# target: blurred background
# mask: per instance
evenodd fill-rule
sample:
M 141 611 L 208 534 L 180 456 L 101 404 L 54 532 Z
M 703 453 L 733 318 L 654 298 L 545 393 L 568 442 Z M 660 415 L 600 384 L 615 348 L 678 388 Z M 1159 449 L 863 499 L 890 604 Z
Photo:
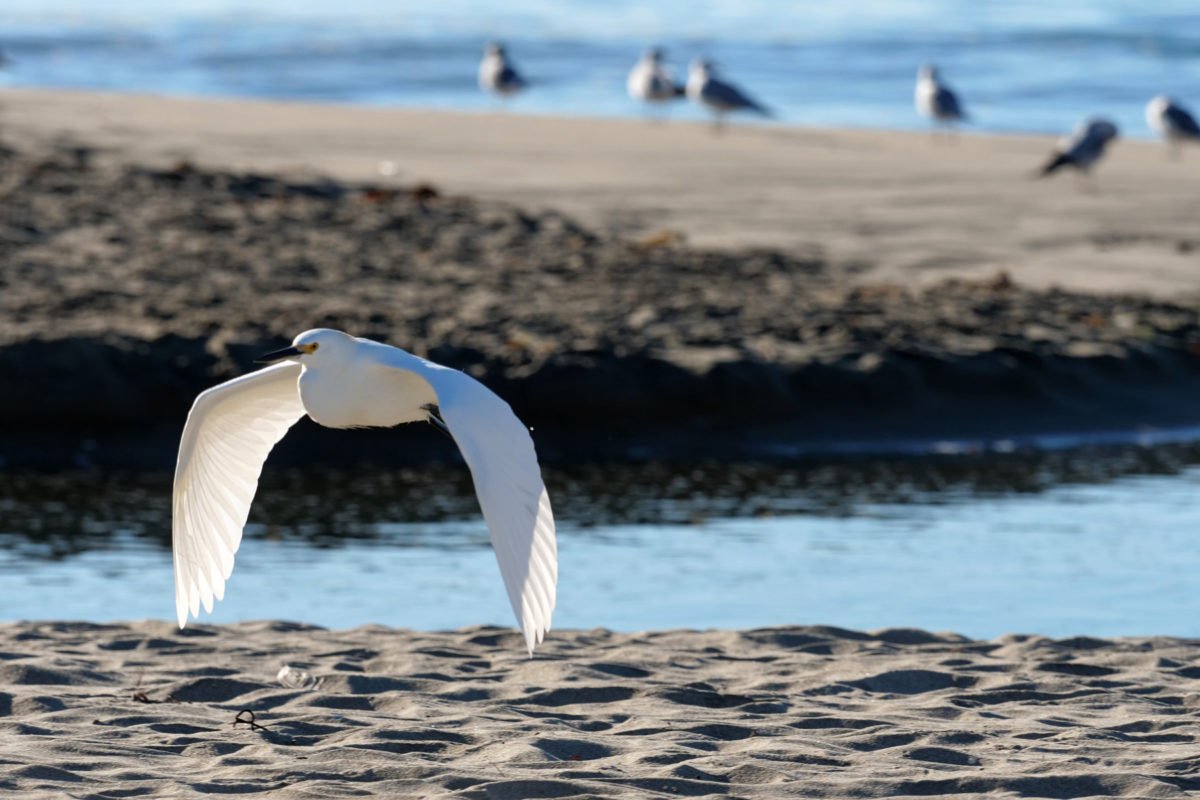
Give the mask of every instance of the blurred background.
M 396 2 L 4 0 L 0 21 L 0 101 L 0 418 L 0 619 L 171 619 L 170 492 L 175 440 L 194 392 L 250 368 L 252 356 L 317 323 L 380 337 L 480 375 L 533 424 L 560 527 L 559 628 L 740 628 L 791 623 L 918 627 L 990 638 L 1006 632 L 1200 635 L 1200 299 L 1196 154 L 1176 164 L 1145 142 L 1092 194 L 1028 178 L 1057 136 L 1092 112 L 1114 118 L 1126 139 L 1152 138 L 1142 110 L 1152 95 L 1173 94 L 1200 106 L 1200 13 L 1192 0 L 985 3 L 948 0 L 806 3 L 741 0 L 648 3 L 622 0 Z M 93 144 L 88 126 L 119 132 L 128 121 L 81 104 L 63 141 L 8 122 L 36 120 L 38 92 L 57 89 L 463 111 L 510 136 L 526 117 L 624 118 L 632 155 L 648 129 L 684 160 L 678 185 L 599 170 L 617 194 L 662 183 L 682 207 L 701 195 L 813 241 L 811 248 L 694 250 L 675 229 L 638 228 L 635 242 L 548 211 L 493 205 L 539 183 L 539 144 L 487 178 L 490 194 L 477 201 L 413 179 L 418 138 L 386 140 L 403 176 L 381 189 L 339 176 L 270 177 L 201 159 L 175 140 L 146 161 Z M 297 448 L 268 463 L 226 599 L 206 621 L 282 618 L 338 627 L 372 623 L 427 629 L 512 621 L 465 468 L 432 432 L 398 431 L 361 457 L 307 461 Z M 624 83 L 641 50 L 660 45 L 681 80 L 692 57 L 709 57 L 778 114 L 750 140 L 647 125 Z M 972 131 L 956 149 L 884 133 L 929 128 L 912 106 L 916 69 L 932 61 L 967 102 Z M 824 146 L 852 167 L 838 235 L 871 253 L 879 231 L 901 232 L 911 259 L 879 279 L 865 257 L 841 258 L 816 225 L 823 191 L 842 185 L 842 166 L 822 170 Z M 979 260 L 936 237 L 943 228 L 986 245 L 1020 240 L 1042 271 L 1035 289 L 1013 286 L 1022 258 L 1003 249 L 982 279 L 941 278 L 937 264 Z M 484 43 L 500 39 L 531 85 L 505 103 L 480 91 L 476 72 Z M 685 177 L 710 164 L 743 164 L 763 195 L 725 199 L 723 177 L 691 192 Z M 240 134 L 238 109 L 221 104 L 222 123 L 266 155 L 276 147 L 269 124 Z M 582 450 L 563 408 L 583 402 L 603 421 Z M 1092 262 L 1121 273 L 1121 293 L 1089 295 Z M 937 200 L 958 215 L 917 232 L 901 212 L 921 214 Z M 373 151 L 345 161 L 378 180 L 396 172 Z M 663 116 L 685 124 L 707 118 L 692 102 L 675 102 Z M 682 416 L 674 451 L 645 443 Z M 1070 292 L 1055 289 L 1068 238 L 1074 267 Z M 803 136 L 807 129 L 871 129 L 872 138 Z M 761 153 L 800 153 L 781 179 Z M 451 115 L 420 123 L 458 132 L 473 126 Z M 1126 289 L 1161 271 L 1154 298 Z M 1036 133 L 1040 139 L 974 137 L 974 133 Z M 748 419 L 781 425 L 766 432 L 736 427 Z M 572 201 L 572 188 L 552 185 L 551 200 Z M 803 210 L 779 186 L 811 196 Z M 338 115 L 313 105 L 335 133 Z
M 0 12 L 0 42 L 14 63 L 0 85 L 58 87 L 190 95 L 237 96 L 490 111 L 497 103 L 477 89 L 475 70 L 484 42 L 501 39 L 532 87 L 511 103 L 511 110 L 523 113 L 618 117 L 644 113 L 623 91 L 626 75 L 643 48 L 658 44 L 681 79 L 691 58 L 712 57 L 736 83 L 750 88 L 787 123 L 828 127 L 918 128 L 923 124 L 912 110 L 912 84 L 918 64 L 932 61 L 967 98 L 975 125 L 984 130 L 1060 133 L 1091 111 L 1105 110 L 1129 137 L 1150 137 L 1141 109 L 1154 93 L 1194 97 L 1200 56 L 1195 4 L 1180 0 L 1149 4 L 1128 0 L 974 3 L 957 0 L 879 0 L 850 4 L 795 4 L 768 0 L 641 3 L 634 0 L 496 3 L 480 0 L 432 3 L 349 0 L 337 4 L 268 0 L 251 4 L 202 0 L 163 4 L 140 0 L 10 0 Z M 671 115 L 698 120 L 703 112 L 681 102 Z

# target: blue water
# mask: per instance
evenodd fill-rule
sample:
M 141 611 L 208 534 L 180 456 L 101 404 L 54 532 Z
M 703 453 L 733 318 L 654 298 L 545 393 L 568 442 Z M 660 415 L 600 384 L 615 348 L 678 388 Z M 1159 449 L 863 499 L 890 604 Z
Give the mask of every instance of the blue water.
M 184 0 L 168 4 L 145 0 L 6 0 L 0 8 L 0 46 L 14 62 L 0 77 L 0 85 L 69 87 L 194 95 L 244 96 L 475 110 L 495 107 L 474 85 L 480 45 L 492 38 L 504 39 L 535 87 L 509 105 L 514 112 L 632 117 L 643 112 L 624 94 L 625 75 L 639 51 L 650 43 L 665 45 L 678 68 L 697 54 L 715 58 L 732 78 L 774 107 L 785 124 L 906 128 L 921 126 L 911 104 L 913 74 L 922 61 L 936 62 L 965 99 L 979 130 L 1062 132 L 1088 113 L 1112 116 L 1129 136 L 1148 136 L 1141 109 L 1154 94 L 1171 93 L 1200 108 L 1200 10 L 1192 0 L 1057 2 L 970 2 L 966 0 L 909 0 L 822 4 L 747 0 L 645 3 L 634 0 L 462 0 L 438 3 L 353 0 L 324 5 L 300 0 Z M 681 102 L 670 112 L 678 118 L 699 118 L 698 111 Z
M 559 521 L 560 585 L 557 627 L 631 630 L 820 623 L 860 629 L 905 626 L 991 637 L 1004 633 L 1200 636 L 1200 447 L 1181 456 L 1156 450 L 1122 450 L 1086 455 L 832 463 L 797 469 L 767 466 L 748 471 L 718 466 L 611 471 L 585 480 L 550 474 Z M 273 478 L 269 470 L 224 600 L 206 620 L 291 619 L 337 627 L 376 623 L 420 629 L 443 629 L 483 623 L 512 624 L 501 580 L 467 482 L 454 470 L 427 480 L 417 475 L 350 471 L 344 475 Z M 0 619 L 170 619 L 173 614 L 169 528 L 169 477 L 83 476 L 32 476 L 0 487 Z

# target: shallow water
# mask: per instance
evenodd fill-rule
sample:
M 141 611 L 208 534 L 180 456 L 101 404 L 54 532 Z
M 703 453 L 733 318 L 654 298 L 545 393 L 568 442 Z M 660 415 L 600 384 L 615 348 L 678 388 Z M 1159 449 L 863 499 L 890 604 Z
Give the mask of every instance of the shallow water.
M 1006 456 L 837 460 L 801 465 L 628 466 L 548 473 L 560 523 L 559 627 L 633 629 L 744 627 L 815 622 L 857 628 L 909 626 L 988 637 L 1011 631 L 1064 635 L 1200 634 L 1200 445 L 1156 448 L 1114 448 Z M 268 471 L 227 594 L 211 621 L 282 618 L 340 627 L 373 622 L 425 630 L 510 621 L 502 586 L 464 474 L 460 470 L 302 473 Z M 169 542 L 169 476 L 86 472 L 55 476 L 0 471 L 0 619 L 166 619 L 173 615 Z
M 516 112 L 627 117 L 643 113 L 624 93 L 624 79 L 639 50 L 654 42 L 666 46 L 677 69 L 697 55 L 717 58 L 731 78 L 752 90 L 786 122 L 820 126 L 921 127 L 911 101 L 914 72 L 922 61 L 935 61 L 964 96 L 979 130 L 1062 132 L 1090 113 L 1113 116 L 1128 136 L 1148 136 L 1141 110 L 1152 95 L 1171 92 L 1200 106 L 1200 16 L 1193 2 L 1173 0 L 1149 4 L 1123 0 L 1054 3 L 917 0 L 836 4 L 784 3 L 755 0 L 645 3 L 632 0 L 511 0 L 503 4 L 474 0 L 431 3 L 344 0 L 335 6 L 292 0 L 261 0 L 251 5 L 222 0 L 189 0 L 168 4 L 139 0 L 6 0 L 0 12 L 0 46 L 15 64 L 0 76 L 0 85 L 73 87 L 181 94 L 265 97 L 478 110 L 495 107 L 475 86 L 475 71 L 482 43 L 502 38 L 536 87 L 510 106 Z M 671 115 L 697 119 L 697 111 L 679 103 Z

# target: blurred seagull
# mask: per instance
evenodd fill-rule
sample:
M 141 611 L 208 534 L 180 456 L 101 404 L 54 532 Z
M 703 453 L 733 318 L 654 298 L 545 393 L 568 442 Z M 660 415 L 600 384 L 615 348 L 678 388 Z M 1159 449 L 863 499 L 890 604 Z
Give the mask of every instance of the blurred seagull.
M 1167 141 L 1171 158 L 1179 158 L 1182 146 L 1185 142 L 1200 142 L 1200 126 L 1190 113 L 1168 96 L 1159 96 L 1152 99 L 1146 107 L 1146 118 L 1150 127 Z
M 773 117 L 772 111 L 741 91 L 738 87 L 720 80 L 716 77 L 713 62 L 701 59 L 691 62 L 686 88 L 687 97 L 709 109 L 714 115 L 714 130 L 721 131 L 725 114 L 740 111 L 749 111 L 765 117 Z
M 300 333 L 290 346 L 259 359 L 270 366 L 207 389 L 196 398 L 184 427 L 175 471 L 172 532 L 177 618 L 180 628 L 203 607 L 207 613 L 223 596 L 263 465 L 271 449 L 303 415 L 329 428 L 390 427 L 409 422 L 429 421 L 456 442 L 469 468 L 507 592 L 530 654 L 549 629 L 556 598 L 557 566 L 555 524 L 530 434 L 505 401 L 467 374 L 430 362 L 397 348 L 325 328 Z
M 479 85 L 483 90 L 504 98 L 511 96 L 528 86 L 527 81 L 519 74 L 508 57 L 505 47 L 498 43 L 490 43 L 485 47 L 484 56 L 480 64 L 478 76 Z
M 967 119 L 965 111 L 956 94 L 950 88 L 940 81 L 939 73 L 936 67 L 927 64 L 920 67 L 915 89 L 915 104 L 919 113 L 929 118 L 937 125 L 951 127 Z
M 1092 118 L 1080 124 L 1072 134 L 1060 140 L 1052 157 L 1039 171 L 1037 177 L 1044 177 L 1063 167 L 1073 167 L 1085 176 L 1089 175 L 1091 169 L 1103 156 L 1108 143 L 1118 136 L 1118 129 L 1111 121 L 1101 118 Z
M 686 92 L 685 87 L 675 82 L 672 71 L 661 63 L 663 55 L 661 48 L 651 48 L 645 52 L 629 74 L 627 82 L 627 89 L 631 98 L 649 104 L 660 104 L 684 96 Z

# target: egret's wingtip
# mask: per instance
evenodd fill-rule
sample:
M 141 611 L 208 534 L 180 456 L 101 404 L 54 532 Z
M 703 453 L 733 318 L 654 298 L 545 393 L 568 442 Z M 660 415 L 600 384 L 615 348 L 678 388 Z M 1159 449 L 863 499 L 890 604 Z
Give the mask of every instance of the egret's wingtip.
M 187 603 L 183 600 L 177 600 L 176 607 L 176 615 L 177 625 L 180 630 L 184 629 L 187 623 L 189 616 Z
M 531 629 L 528 631 L 522 631 L 526 646 L 528 657 L 532 658 L 536 647 L 543 642 L 545 634 L 548 629 Z

